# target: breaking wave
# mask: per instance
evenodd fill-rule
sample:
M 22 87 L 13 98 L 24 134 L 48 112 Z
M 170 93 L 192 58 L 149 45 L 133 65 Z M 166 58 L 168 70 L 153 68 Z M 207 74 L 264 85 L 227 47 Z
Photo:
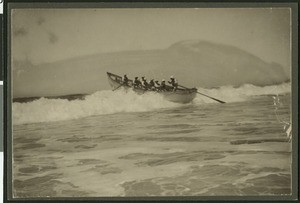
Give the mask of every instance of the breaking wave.
M 165 100 L 162 95 L 154 93 L 150 93 L 139 95 L 132 91 L 124 92 L 126 91 L 121 90 L 113 92 L 110 90 L 105 90 L 86 96 L 84 100 L 75 100 L 69 101 L 65 99 L 49 99 L 43 98 L 27 103 L 13 103 L 12 109 L 13 123 L 15 125 L 19 124 L 45 122 L 57 121 L 75 119 L 96 115 L 101 115 L 125 112 L 141 112 L 154 110 L 162 108 L 172 108 L 181 106 L 186 104 L 178 104 Z M 290 83 L 285 83 L 280 85 L 261 87 L 247 84 L 237 88 L 230 86 L 226 86 L 216 89 L 207 89 L 199 88 L 198 91 L 208 95 L 227 102 L 227 103 L 244 101 L 248 99 L 252 96 L 259 95 L 282 94 L 291 92 L 291 87 Z M 213 100 L 197 94 L 197 96 L 192 103 L 192 105 L 200 105 L 208 103 L 217 103 Z
M 275 95 L 289 93 L 291 92 L 291 84 L 289 83 L 282 83 L 284 84 L 277 85 L 260 87 L 250 84 L 246 84 L 240 87 L 236 88 L 235 88 L 231 86 L 223 86 L 219 88 L 215 89 L 208 89 L 198 88 L 198 92 L 200 92 L 228 103 L 233 102 L 240 102 L 245 101 L 250 98 L 249 97 L 253 96 L 264 95 Z M 200 96 L 197 96 L 193 102 L 197 104 L 206 103 L 215 103 L 215 101 L 203 96 L 199 95 Z

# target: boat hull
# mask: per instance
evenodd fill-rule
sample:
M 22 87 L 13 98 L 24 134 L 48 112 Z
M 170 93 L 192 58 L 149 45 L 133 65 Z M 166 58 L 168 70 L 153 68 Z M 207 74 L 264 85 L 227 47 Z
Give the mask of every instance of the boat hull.
M 196 97 L 196 93 L 192 92 L 194 93 L 182 93 L 182 94 L 174 92 L 163 92 L 161 93 L 166 100 L 177 103 L 189 103 Z
M 139 94 L 143 94 L 147 92 L 154 92 L 162 95 L 166 100 L 177 103 L 189 103 L 196 97 L 197 89 L 179 89 L 175 91 L 169 90 L 171 91 L 159 91 L 145 90 L 141 88 L 133 88 L 132 81 L 133 80 L 129 80 L 128 85 L 121 87 L 127 89 L 131 89 L 137 93 Z M 109 83 L 113 90 L 122 86 L 122 78 L 119 76 L 111 73 L 107 73 Z

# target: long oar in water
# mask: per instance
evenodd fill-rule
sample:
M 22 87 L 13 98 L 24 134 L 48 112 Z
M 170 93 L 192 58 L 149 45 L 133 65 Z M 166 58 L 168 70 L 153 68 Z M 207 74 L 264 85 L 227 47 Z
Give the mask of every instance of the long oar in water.
M 227 103 L 225 102 L 220 100 L 207 95 L 199 92 L 197 91 L 198 94 L 205 96 L 216 101 L 220 103 Z M 186 89 L 190 89 L 189 88 L 179 85 L 177 86 L 179 86 Z
M 125 84 L 122 84 L 120 85 L 111 91 L 114 91 L 118 89 Z

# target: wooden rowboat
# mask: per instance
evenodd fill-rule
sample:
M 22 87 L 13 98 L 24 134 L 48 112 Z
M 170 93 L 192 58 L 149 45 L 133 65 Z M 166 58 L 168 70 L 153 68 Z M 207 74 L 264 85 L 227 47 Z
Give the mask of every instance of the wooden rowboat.
M 108 79 L 110 86 L 114 89 L 115 89 L 121 86 L 126 89 L 132 88 L 131 89 L 139 94 L 143 94 L 147 92 L 155 92 L 159 94 L 163 95 L 164 98 L 169 101 L 179 103 L 188 103 L 192 101 L 196 96 L 197 90 L 196 88 L 179 88 L 175 91 L 174 92 L 172 87 L 167 85 L 166 90 L 162 91 L 152 90 L 146 90 L 140 87 L 133 87 L 133 80 L 129 79 L 128 84 L 129 85 L 123 85 L 122 78 L 121 76 L 107 72 Z

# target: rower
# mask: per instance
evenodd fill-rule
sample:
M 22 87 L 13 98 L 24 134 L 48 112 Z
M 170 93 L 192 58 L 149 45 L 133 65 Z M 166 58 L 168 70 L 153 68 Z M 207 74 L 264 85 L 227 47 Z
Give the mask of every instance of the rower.
M 173 89 L 173 91 L 176 91 L 178 86 L 178 82 L 177 81 L 174 77 L 175 76 L 171 76 L 170 79 L 171 80 L 167 82 L 172 85 Z
M 142 80 L 142 87 L 147 90 L 148 88 L 148 84 L 145 77 L 143 75 Z
M 124 74 L 123 79 L 122 77 L 123 85 L 128 85 L 128 80 L 129 82 L 127 75 L 128 74 Z
M 162 91 L 166 91 L 166 89 L 165 78 L 164 80 L 163 78 L 160 86 L 160 88 Z
M 154 90 L 155 90 L 155 86 L 154 79 L 151 79 L 149 83 L 149 89 Z
M 135 77 L 134 81 L 133 82 L 133 87 L 136 88 L 140 86 L 141 84 L 140 79 L 139 81 L 138 77 Z
M 155 81 L 155 86 L 156 90 L 160 90 L 160 85 L 158 80 Z

